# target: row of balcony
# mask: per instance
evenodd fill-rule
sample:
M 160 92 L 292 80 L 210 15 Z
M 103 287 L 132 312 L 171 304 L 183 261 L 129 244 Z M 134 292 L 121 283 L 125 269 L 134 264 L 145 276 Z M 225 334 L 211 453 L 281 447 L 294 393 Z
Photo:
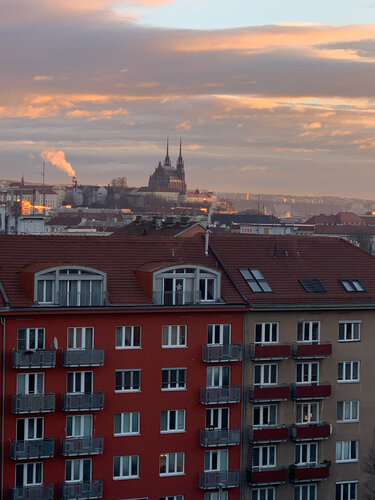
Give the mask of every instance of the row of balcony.
M 44 458 L 50 458 L 54 456 L 55 443 L 53 438 L 43 438 L 45 439 L 27 440 L 21 440 L 11 441 L 10 455 L 12 460 L 18 460 Z M 93 455 L 103 453 L 104 445 L 104 440 L 103 436 L 84 436 L 86 437 L 67 438 L 63 438 L 61 442 L 61 454 L 64 456 L 70 456 Z
M 250 387 L 249 392 L 249 397 L 250 401 L 282 401 L 290 398 L 294 400 L 307 400 L 328 398 L 331 394 L 331 385 L 328 383 L 317 384 L 319 383 L 312 383 L 308 385 L 289 384 L 278 385 L 256 386 Z
M 200 488 L 204 490 L 216 489 L 229 488 L 234 488 L 239 486 L 240 478 L 240 470 L 234 470 L 230 471 L 229 470 L 225 470 L 221 471 L 200 472 L 199 484 Z
M 331 424 L 323 422 L 322 423 L 308 424 L 294 424 L 289 427 L 284 425 L 280 426 L 273 426 L 260 428 L 254 427 L 250 428 L 249 441 L 252 442 L 262 443 L 275 442 L 282 442 L 290 439 L 294 441 L 310 441 L 328 439 L 331 434 Z
M 288 467 L 283 467 L 275 469 L 264 469 L 256 470 L 256 468 L 247 471 L 247 481 L 251 486 L 274 485 L 285 483 L 289 481 L 295 483 L 300 483 L 314 481 L 321 481 L 329 477 L 329 470 L 330 462 L 323 462 L 323 463 L 312 465 L 297 466 L 294 464 Z
M 44 350 L 40 349 L 36 350 L 13 350 L 12 352 L 12 364 L 13 368 L 22 369 L 47 368 L 52 368 L 56 366 L 56 349 Z M 78 349 L 62 350 L 62 365 L 65 367 L 85 367 L 104 366 L 104 348 L 100 348 L 96 349 Z
M 53 393 L 48 393 L 46 394 L 20 394 L 12 395 L 12 412 L 17 414 L 28 413 L 54 412 L 56 408 L 56 395 Z M 98 392 L 96 393 L 63 393 L 62 398 L 62 411 L 89 411 L 102 410 L 104 407 L 104 392 Z
M 80 500 L 97 499 L 103 497 L 103 481 L 99 479 L 94 481 L 87 481 L 76 483 L 65 483 L 60 486 L 60 500 Z M 15 487 L 10 489 L 10 500 L 54 500 L 54 484 L 49 484 L 47 485 L 29 486 Z

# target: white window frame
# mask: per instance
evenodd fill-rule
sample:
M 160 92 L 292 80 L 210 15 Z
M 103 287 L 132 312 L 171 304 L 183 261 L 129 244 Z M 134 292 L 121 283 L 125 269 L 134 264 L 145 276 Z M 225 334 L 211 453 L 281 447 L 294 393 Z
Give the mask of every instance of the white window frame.
M 295 446 L 295 464 L 298 466 L 316 466 L 318 463 L 318 443 L 314 442 L 315 443 L 297 443 Z M 315 460 L 312 458 L 315 454 Z M 304 458 L 305 455 L 305 460 Z
M 335 500 L 357 500 L 358 496 L 358 481 L 342 481 L 336 483 L 336 493 Z M 354 493 L 354 496 L 351 494 Z M 353 491 L 348 491 L 351 490 Z
M 185 423 L 186 413 L 184 409 L 180 409 L 176 410 L 162 410 L 161 413 L 160 429 L 160 433 L 164 434 L 169 433 L 178 433 L 185 432 Z M 165 428 L 163 428 L 163 421 L 165 421 Z M 173 421 L 175 425 L 173 427 Z
M 71 415 L 67 416 L 66 430 L 66 434 L 67 438 L 91 437 L 93 434 L 93 414 L 83 414 L 81 415 Z M 87 427 L 87 423 L 90 431 L 87 435 L 85 430 Z M 69 428 L 71 428 L 71 433 L 69 429 Z
M 177 368 L 162 368 L 162 380 L 161 391 L 171 391 L 186 390 L 187 370 L 185 367 L 179 367 Z M 163 373 L 167 373 L 167 380 L 163 381 L 164 377 Z M 184 373 L 183 383 L 180 378 L 180 374 Z M 173 376 L 174 371 L 177 373 Z M 166 383 L 168 385 L 163 387 Z
M 225 345 L 229 345 L 231 342 L 231 324 L 207 324 L 207 345 L 219 345 L 217 346 Z
M 84 481 L 84 477 L 87 472 L 85 469 L 88 465 L 89 469 L 89 479 L 91 482 L 92 472 L 92 458 L 82 458 L 80 459 L 70 459 L 65 461 L 65 483 L 80 483 Z M 70 467 L 70 479 L 68 476 L 68 467 Z M 75 477 L 75 474 L 77 471 L 78 468 L 78 477 Z
M 207 387 L 211 387 L 220 388 L 230 386 L 231 370 L 230 366 L 208 366 L 206 372 L 206 381 Z
M 118 393 L 141 392 L 141 369 L 120 369 L 115 371 L 115 392 Z M 127 388 L 117 388 L 117 374 L 121 374 L 121 387 L 129 387 Z M 129 377 L 129 384 L 125 383 L 126 381 L 126 374 L 130 374 Z M 138 384 L 136 379 L 134 380 L 136 372 L 138 375 Z
M 296 364 L 296 384 L 312 384 L 319 383 L 319 376 L 320 366 L 319 362 L 313 361 L 315 362 L 300 362 Z M 314 376 L 313 372 L 314 367 L 316 367 L 316 373 Z
M 30 441 L 39 440 L 44 438 L 44 417 L 31 417 L 29 418 L 20 418 L 16 420 L 16 436 L 17 440 L 26 441 Z M 21 440 L 19 437 L 19 433 L 22 431 L 18 428 L 22 421 L 23 423 L 23 437 Z M 38 425 L 38 422 L 41 423 L 41 426 Z M 40 431 L 38 434 L 38 427 Z
M 159 497 L 159 500 L 184 500 L 184 495 L 173 495 L 171 496 L 167 496 Z M 223 498 L 222 500 L 224 500 Z
M 17 335 L 17 350 L 21 351 L 25 350 L 30 351 L 41 350 L 45 349 L 45 328 L 41 327 L 35 327 L 33 328 L 18 328 Z M 20 340 L 20 334 L 25 331 L 25 341 L 24 339 L 25 347 L 19 345 L 24 342 Z
M 116 350 L 127 349 L 141 349 L 141 341 L 142 331 L 141 326 L 137 325 L 125 325 L 123 326 L 117 326 L 115 332 L 115 346 Z M 120 342 L 117 341 L 120 340 Z
M 185 468 L 185 452 L 174 452 L 172 453 L 164 453 L 160 454 L 159 459 L 159 476 L 170 476 L 183 475 Z M 181 465 L 181 458 L 182 460 L 182 470 L 178 470 L 179 466 L 179 461 Z M 161 471 L 165 469 L 164 473 Z
M 187 347 L 187 325 L 162 325 L 162 348 L 183 348 Z
M 251 493 L 251 500 L 274 500 L 276 499 L 275 492 L 275 488 L 273 487 L 261 487 L 259 488 L 252 488 Z
M 317 485 L 315 484 L 305 484 L 303 485 L 298 485 L 294 486 L 294 500 L 317 500 Z
M 16 477 L 15 481 L 16 487 L 21 486 L 17 481 L 17 470 L 22 470 L 23 481 L 22 482 L 24 487 L 29 486 L 35 486 L 43 484 L 43 462 L 29 462 L 27 463 L 17 463 L 15 467 L 15 477 Z M 31 476 L 27 473 L 30 469 L 32 472 L 32 482 L 28 482 L 28 477 Z M 38 474 L 40 474 L 40 481 L 37 481 Z
M 336 463 L 358 462 L 359 452 L 358 440 L 346 440 L 342 441 L 336 441 Z M 354 445 L 354 455 L 353 452 L 353 443 Z
M 337 422 L 345 423 L 346 422 L 359 422 L 360 418 L 360 400 L 348 400 L 346 401 L 337 401 Z M 338 417 L 341 412 L 342 418 Z M 354 414 L 354 419 L 353 417 Z
M 204 472 L 213 472 L 226 471 L 228 470 L 229 456 L 229 451 L 226 449 L 217 449 L 213 450 L 206 450 L 204 453 Z
M 254 364 L 254 386 L 259 386 L 278 385 L 278 363 L 267 363 L 263 364 Z M 257 374 L 257 373 L 259 370 L 259 378 Z M 260 380 L 258 382 L 257 377 Z
M 67 372 L 67 394 L 77 394 L 93 393 L 93 371 L 75 371 L 73 372 Z M 86 378 L 87 376 L 87 380 L 91 378 L 90 382 L 91 390 L 88 392 L 85 391 Z M 71 383 L 73 391 L 69 391 L 69 387 Z M 81 390 L 78 389 L 80 385 Z
M 320 343 L 321 322 L 319 321 L 309 320 L 311 321 L 304 321 L 298 322 L 297 329 L 297 343 Z M 318 337 L 314 338 L 314 331 L 317 327 L 317 336 Z
M 319 423 L 320 420 L 319 415 L 319 402 L 303 402 L 301 403 L 296 403 L 296 423 L 300 425 L 306 425 Z M 312 418 L 314 413 L 316 413 L 316 419 Z
M 114 416 L 114 436 L 119 436 L 140 435 L 140 412 L 123 412 L 121 413 L 116 413 Z M 120 430 L 116 432 L 116 428 L 119 423 Z
M 360 360 L 354 361 L 342 361 L 338 362 L 338 383 L 358 383 L 360 380 Z M 354 372 L 357 371 L 358 378 L 354 378 Z M 342 378 L 340 378 L 340 370 L 342 373 Z M 348 367 L 350 372 L 348 375 L 347 371 Z
M 73 350 L 94 349 L 94 327 L 68 327 L 67 332 L 67 350 Z M 90 335 L 91 339 L 89 340 Z
M 113 459 L 113 480 L 123 480 L 139 478 L 139 455 L 130 455 L 128 456 L 115 456 Z M 115 475 L 116 464 L 118 464 L 119 475 Z
M 17 394 L 23 394 L 27 395 L 34 394 L 44 394 L 45 375 L 41 372 L 35 373 L 17 373 Z M 21 380 L 22 378 L 24 381 L 24 392 L 20 392 Z M 30 386 L 33 385 L 36 390 L 30 390 Z M 35 380 L 31 383 L 31 379 Z
M 255 323 L 254 340 L 255 344 L 274 344 L 279 342 L 279 322 L 261 322 L 261 323 Z
M 361 340 L 361 330 L 362 320 L 353 320 L 347 321 L 341 320 L 343 321 L 339 321 L 339 333 L 338 342 L 357 342 Z
M 258 470 L 276 467 L 277 461 L 277 450 L 276 445 L 263 445 L 259 446 L 253 446 L 253 470 Z M 258 456 L 259 465 L 254 465 L 254 459 L 256 452 Z
M 214 408 L 206 408 L 206 429 L 230 429 L 230 407 L 216 407 Z M 226 420 L 226 425 L 222 422 Z
M 277 404 L 253 404 L 253 427 L 269 427 L 277 425 Z M 255 423 L 256 418 L 255 413 L 259 411 L 259 423 Z M 274 413 L 274 419 L 272 418 L 273 416 Z

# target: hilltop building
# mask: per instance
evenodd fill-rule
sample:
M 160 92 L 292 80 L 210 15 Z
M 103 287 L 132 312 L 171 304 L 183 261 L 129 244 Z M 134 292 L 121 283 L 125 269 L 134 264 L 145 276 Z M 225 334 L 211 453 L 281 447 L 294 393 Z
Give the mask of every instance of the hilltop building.
M 184 161 L 182 155 L 182 144 L 180 139 L 180 145 L 179 154 L 176 166 L 176 168 L 173 167 L 169 156 L 169 142 L 167 139 L 167 148 L 164 163 L 159 162 L 158 166 L 155 169 L 154 173 L 150 175 L 148 186 L 150 190 L 154 190 L 159 193 L 165 190 L 169 191 L 172 190 L 177 192 L 181 195 L 186 195 L 186 185 L 185 178 Z

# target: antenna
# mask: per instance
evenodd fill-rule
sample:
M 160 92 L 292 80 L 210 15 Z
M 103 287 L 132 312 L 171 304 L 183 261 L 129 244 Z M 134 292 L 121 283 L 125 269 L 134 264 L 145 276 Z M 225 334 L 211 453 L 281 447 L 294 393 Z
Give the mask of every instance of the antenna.
M 46 201 L 45 194 L 45 161 L 43 161 L 43 168 L 42 172 L 43 184 L 43 215 L 45 215 L 45 199 Z

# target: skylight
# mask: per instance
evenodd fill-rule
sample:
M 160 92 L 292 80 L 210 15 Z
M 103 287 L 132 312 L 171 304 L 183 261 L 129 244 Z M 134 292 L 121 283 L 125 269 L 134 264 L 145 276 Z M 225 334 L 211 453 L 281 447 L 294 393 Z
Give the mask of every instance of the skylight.
M 245 269 L 240 269 L 240 272 L 246 281 L 248 285 L 254 293 L 264 293 L 272 292 L 271 288 L 259 270 L 251 268 Z
M 366 291 L 359 279 L 340 279 L 341 282 L 347 292 L 364 292 Z
M 305 278 L 299 280 L 302 286 L 304 287 L 305 291 L 309 293 L 313 293 L 326 292 L 325 288 L 319 279 L 311 278 Z

